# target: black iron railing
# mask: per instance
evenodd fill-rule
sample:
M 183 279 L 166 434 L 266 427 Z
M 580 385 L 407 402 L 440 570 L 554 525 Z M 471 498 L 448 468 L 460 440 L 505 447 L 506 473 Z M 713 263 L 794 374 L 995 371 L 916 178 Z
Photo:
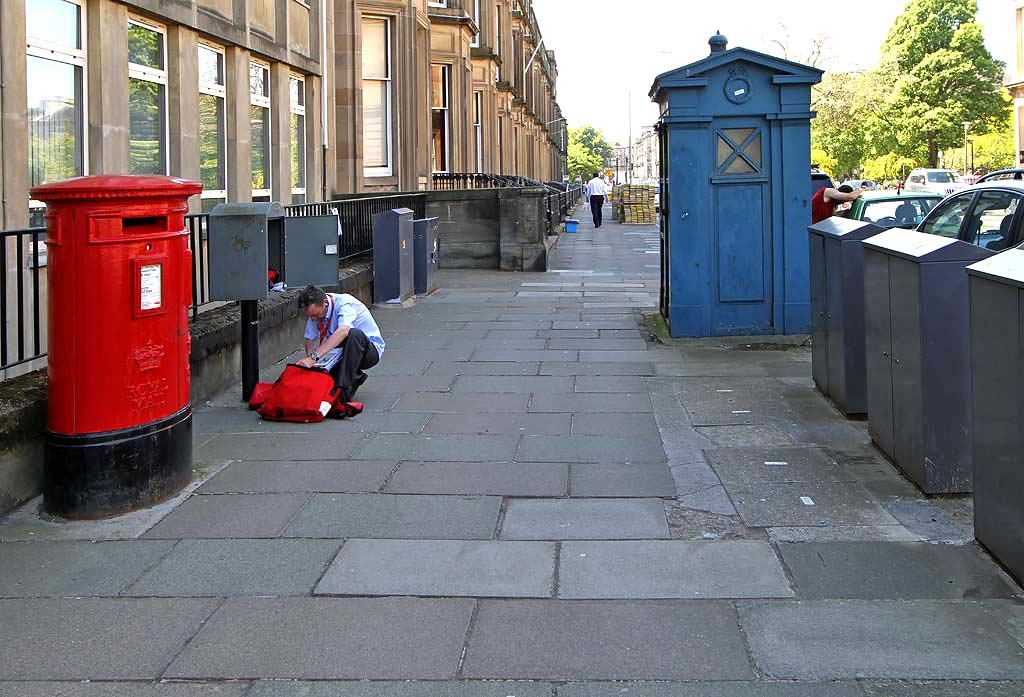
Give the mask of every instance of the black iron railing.
M 546 198 L 547 235 L 556 235 L 557 227 L 560 223 L 564 222 L 572 208 L 581 198 L 582 187 L 571 187 L 564 191 L 553 193 L 549 193 Z
M 185 215 L 185 221 L 188 232 L 188 245 L 192 253 L 192 302 L 190 308 L 191 313 L 194 319 L 209 301 L 209 284 L 208 267 L 209 257 L 207 240 L 209 217 L 208 213 Z
M 46 356 L 46 342 L 43 330 L 45 319 L 45 299 L 40 294 L 46 283 L 44 276 L 47 260 L 45 240 L 46 232 L 45 226 L 0 231 L 0 371 L 21 365 Z
M 513 175 L 501 175 L 489 173 L 434 173 L 432 177 L 433 186 L 434 190 L 458 190 L 469 189 L 547 186 L 545 183 L 525 177 Z
M 370 253 L 373 247 L 372 218 L 376 214 L 397 208 L 407 208 L 412 210 L 416 219 L 425 218 L 426 200 L 426 193 L 401 193 L 393 195 L 373 195 L 357 194 L 347 195 L 322 205 L 337 211 L 341 228 L 341 234 L 339 254 L 341 261 Z

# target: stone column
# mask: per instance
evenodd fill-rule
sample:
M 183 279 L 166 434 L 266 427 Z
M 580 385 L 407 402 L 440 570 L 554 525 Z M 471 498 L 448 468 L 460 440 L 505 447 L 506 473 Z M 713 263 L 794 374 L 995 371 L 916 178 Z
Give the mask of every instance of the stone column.
M 322 191 L 324 154 L 321 130 L 321 79 L 315 76 L 310 75 L 305 78 L 305 127 L 306 201 L 319 201 L 324 200 Z
M 192 30 L 181 25 L 169 25 L 167 32 L 167 41 L 169 61 L 168 70 L 168 122 L 170 134 L 169 149 L 169 175 L 181 177 L 193 181 L 200 181 L 199 127 L 198 62 L 198 35 Z M 200 208 L 200 195 L 189 198 L 190 211 L 198 212 Z
M 280 202 L 284 205 L 291 205 L 291 156 L 289 68 L 286 64 L 274 62 L 270 68 L 270 91 L 271 99 L 270 122 L 271 154 L 269 166 L 271 173 L 271 200 Z
M 226 95 L 226 131 L 227 148 L 226 193 L 228 202 L 250 202 L 252 197 L 251 131 L 250 116 L 249 77 L 249 55 L 246 50 L 235 46 L 228 46 L 225 51 Z
M 0 67 L 0 150 L 0 189 L 3 195 L 0 199 L 0 229 L 20 228 L 28 225 L 28 141 L 26 67 L 26 39 L 25 6 L 23 2 L 0 2 Z M 16 255 L 12 254 L 7 258 L 15 259 Z
M 547 271 L 547 248 L 546 189 L 538 187 L 501 189 L 499 195 L 500 217 L 499 221 L 500 269 L 504 271 Z
M 89 100 L 88 104 L 89 174 L 126 174 L 130 171 L 129 148 L 128 29 L 128 13 L 125 5 L 105 0 L 89 0 L 86 9 L 88 15 L 87 44 Z

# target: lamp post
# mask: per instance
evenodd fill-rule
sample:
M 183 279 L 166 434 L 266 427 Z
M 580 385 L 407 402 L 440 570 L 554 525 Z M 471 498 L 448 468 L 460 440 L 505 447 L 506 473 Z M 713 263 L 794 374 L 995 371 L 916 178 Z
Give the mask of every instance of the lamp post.
M 973 123 L 969 121 L 963 121 L 964 129 L 964 171 L 965 177 L 967 176 L 968 158 L 968 134 L 969 128 Z

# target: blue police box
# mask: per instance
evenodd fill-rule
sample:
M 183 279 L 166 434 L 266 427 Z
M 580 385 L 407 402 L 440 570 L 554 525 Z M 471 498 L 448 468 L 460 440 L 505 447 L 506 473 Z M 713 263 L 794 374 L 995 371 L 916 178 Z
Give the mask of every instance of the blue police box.
M 822 70 L 739 47 L 728 49 L 725 37 L 717 33 L 709 42 L 712 51 L 707 58 L 657 76 L 649 94 L 659 107 L 661 202 L 661 309 L 673 336 L 708 336 L 806 333 L 810 331 L 810 302 L 807 230 L 810 220 L 810 100 L 811 86 L 821 81 Z

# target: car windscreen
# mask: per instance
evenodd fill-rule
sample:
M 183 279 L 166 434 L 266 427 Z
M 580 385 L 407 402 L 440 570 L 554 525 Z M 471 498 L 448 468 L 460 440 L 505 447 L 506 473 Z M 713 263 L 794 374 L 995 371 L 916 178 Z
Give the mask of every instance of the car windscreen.
M 934 205 L 942 199 L 936 198 L 911 198 L 871 201 L 865 202 L 860 217 L 862 221 L 874 223 L 880 227 L 889 228 L 893 227 L 912 228 L 921 222 Z
M 935 183 L 957 183 L 960 181 L 959 177 L 956 173 L 948 171 L 940 171 L 936 172 L 927 172 L 927 181 Z

